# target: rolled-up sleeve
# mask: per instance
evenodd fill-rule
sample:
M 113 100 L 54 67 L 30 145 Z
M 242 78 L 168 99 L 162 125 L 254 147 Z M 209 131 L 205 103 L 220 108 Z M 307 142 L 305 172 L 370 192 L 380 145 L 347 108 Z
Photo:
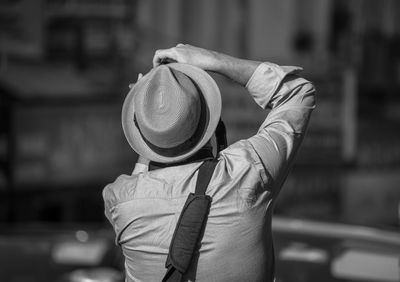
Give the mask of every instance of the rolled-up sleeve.
M 273 182 L 277 184 L 281 183 L 285 177 L 305 133 L 312 110 L 315 108 L 315 89 L 311 82 L 298 76 L 302 69 L 297 67 L 280 66 L 270 63 L 262 63 L 257 68 L 248 82 L 246 87 L 258 105 L 265 109 L 270 109 L 269 113 L 259 129 L 257 134 L 248 139 L 254 148 L 261 160 L 268 176 L 272 178 Z

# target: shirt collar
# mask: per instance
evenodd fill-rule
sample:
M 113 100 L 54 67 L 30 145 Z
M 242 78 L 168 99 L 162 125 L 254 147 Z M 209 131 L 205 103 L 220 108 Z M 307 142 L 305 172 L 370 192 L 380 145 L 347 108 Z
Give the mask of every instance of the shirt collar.
M 170 163 L 168 164 L 155 162 L 151 161 L 149 164 L 149 171 L 150 171 L 163 168 L 177 166 L 186 164 L 194 162 L 199 162 L 212 159 L 214 158 L 211 147 L 204 147 L 194 154 L 194 155 L 183 161 L 175 163 Z

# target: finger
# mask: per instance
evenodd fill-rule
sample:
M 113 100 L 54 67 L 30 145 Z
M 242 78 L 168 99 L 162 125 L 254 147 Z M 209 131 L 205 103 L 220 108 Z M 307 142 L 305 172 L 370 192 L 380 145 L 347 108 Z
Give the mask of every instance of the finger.
M 139 73 L 138 76 L 136 83 L 131 83 L 128 85 L 129 89 L 132 89 L 137 82 L 143 77 L 143 74 L 141 73 Z
M 167 64 L 176 62 L 176 60 L 168 58 L 163 58 L 162 60 L 161 58 L 160 64 Z
M 155 53 L 154 57 L 153 58 L 153 67 L 156 67 L 161 64 L 162 56 L 163 52 L 164 54 L 163 50 L 157 50 Z
M 176 60 L 176 55 L 172 48 L 171 49 L 157 50 L 153 58 L 153 67 L 157 67 L 158 66 L 162 63 L 163 59 L 169 59 L 177 61 Z

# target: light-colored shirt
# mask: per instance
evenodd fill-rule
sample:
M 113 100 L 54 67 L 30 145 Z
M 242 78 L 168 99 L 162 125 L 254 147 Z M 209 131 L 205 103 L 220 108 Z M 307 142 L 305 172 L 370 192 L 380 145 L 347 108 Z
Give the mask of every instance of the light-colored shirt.
M 273 270 L 273 254 L 271 228 L 271 219 L 274 202 L 286 177 L 296 152 L 303 138 L 314 103 L 314 86 L 308 81 L 296 75 L 302 70 L 296 67 L 286 67 L 268 63 L 261 63 L 255 71 L 246 86 L 256 103 L 265 109 L 271 109 L 256 135 L 231 145 L 220 153 L 217 165 L 206 193 L 212 197 L 212 203 L 199 253 L 187 276 L 185 281 L 269 281 Z M 113 226 L 116 233 L 116 241 L 122 248 L 125 259 L 126 281 L 161 281 L 166 271 L 165 265 L 172 236 L 183 206 L 189 193 L 194 192 L 200 161 L 188 164 L 149 171 L 140 167 L 131 175 L 120 175 L 115 182 L 106 186 L 103 192 L 105 204 L 105 214 Z

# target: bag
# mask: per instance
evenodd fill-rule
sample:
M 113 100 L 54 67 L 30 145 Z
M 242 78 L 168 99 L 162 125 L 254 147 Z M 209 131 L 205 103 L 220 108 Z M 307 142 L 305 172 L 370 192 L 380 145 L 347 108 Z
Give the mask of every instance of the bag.
M 215 159 L 205 161 L 200 167 L 196 184 L 195 192 L 189 194 L 181 213 L 175 229 L 169 249 L 169 252 L 165 266 L 167 271 L 162 281 L 165 282 L 176 282 L 181 281 L 183 276 L 188 270 L 196 251 L 200 248 L 200 244 L 206 223 L 212 199 L 211 197 L 205 194 L 207 188 L 214 171 L 215 167 L 218 161 Z

